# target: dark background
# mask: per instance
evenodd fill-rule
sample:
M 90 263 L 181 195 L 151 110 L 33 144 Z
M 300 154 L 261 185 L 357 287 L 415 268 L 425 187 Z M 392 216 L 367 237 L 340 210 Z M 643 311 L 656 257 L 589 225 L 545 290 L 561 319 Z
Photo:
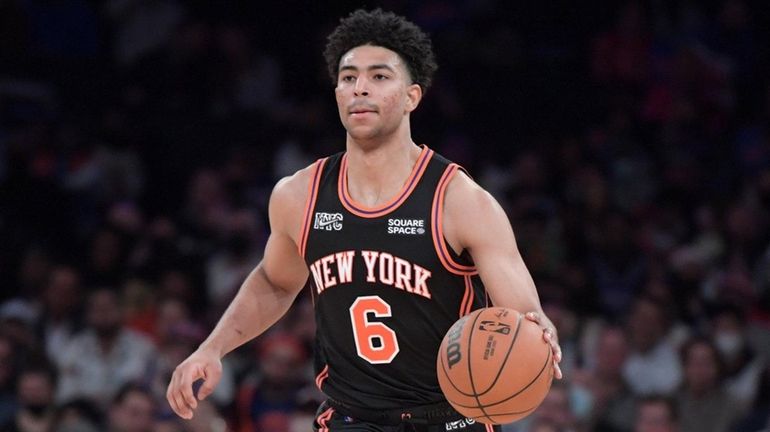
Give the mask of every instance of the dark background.
M 321 157 L 344 149 L 344 139 L 322 53 L 326 37 L 340 19 L 359 6 L 380 6 L 408 17 L 431 34 L 439 65 L 435 81 L 412 120 L 413 138 L 465 166 L 505 207 L 547 310 L 556 315 L 566 352 L 564 388 L 572 392 L 571 425 L 558 423 L 557 428 L 596 430 L 598 395 L 586 409 L 575 396 L 592 381 L 569 378 L 590 375 L 597 355 L 592 344 L 596 324 L 621 326 L 635 351 L 631 316 L 639 298 L 652 298 L 663 314 L 673 353 L 697 335 L 715 342 L 718 313 L 725 304 L 734 308 L 753 356 L 767 350 L 770 327 L 770 134 L 770 68 L 768 8 L 761 1 L 523 2 L 494 1 L 268 2 L 117 0 L 100 2 L 0 0 L 0 246 L 1 319 L 15 323 L 6 336 L 14 366 L 0 385 L 10 401 L 8 413 L 19 413 L 17 377 L 27 360 L 66 375 L 60 359 L 46 351 L 48 322 L 65 323 L 72 338 L 93 326 L 83 313 L 91 293 L 105 288 L 116 295 L 122 314 L 120 327 L 147 335 L 162 357 L 168 341 L 186 333 L 189 352 L 208 332 L 248 271 L 257 263 L 267 234 L 266 203 L 275 181 Z M 261 425 L 252 430 L 285 430 L 287 418 L 310 414 L 318 396 L 300 383 L 285 392 L 258 397 L 265 372 L 253 358 L 258 341 L 232 354 L 232 388 L 213 407 L 234 429 L 264 420 L 264 413 L 281 413 L 274 429 Z M 300 325 L 311 316 L 305 292 L 291 313 L 275 330 L 307 369 L 313 329 Z M 758 392 L 740 411 L 745 422 L 755 406 L 767 415 L 766 393 Z M 101 399 L 94 424 L 108 425 L 110 404 Z M 684 387 L 662 392 L 677 402 L 685 418 Z M 168 408 L 156 387 L 157 418 L 166 418 Z M 150 373 L 135 377 L 143 386 L 164 376 Z M 51 311 L 62 296 L 71 300 L 56 313 Z M 721 378 L 735 377 L 742 369 L 736 365 Z M 182 312 L 163 316 L 169 303 Z M 61 396 L 51 406 L 60 408 L 67 401 Z M 295 400 L 300 387 L 305 402 Z M 182 428 L 169 419 L 164 426 Z

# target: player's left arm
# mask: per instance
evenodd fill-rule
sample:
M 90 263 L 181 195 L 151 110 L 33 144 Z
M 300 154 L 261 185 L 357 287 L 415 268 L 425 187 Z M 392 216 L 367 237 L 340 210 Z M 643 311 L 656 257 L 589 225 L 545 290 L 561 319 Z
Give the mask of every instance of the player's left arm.
M 447 188 L 444 205 L 443 229 L 448 245 L 457 251 L 467 249 L 471 256 L 494 305 L 511 308 L 526 313 L 527 318 L 538 323 L 544 329 L 544 339 L 551 345 L 554 358 L 554 370 L 556 378 L 561 378 L 562 374 L 558 364 L 561 360 L 561 351 L 558 341 L 558 334 L 553 324 L 543 311 L 534 282 L 519 252 L 512 227 L 506 214 L 494 197 L 459 170 L 453 177 Z

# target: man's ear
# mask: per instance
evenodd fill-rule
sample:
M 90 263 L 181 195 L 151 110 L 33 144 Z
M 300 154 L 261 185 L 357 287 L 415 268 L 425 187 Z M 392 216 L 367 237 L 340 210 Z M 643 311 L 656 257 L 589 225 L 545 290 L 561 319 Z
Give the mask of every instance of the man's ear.
M 410 113 L 416 109 L 420 102 L 422 98 L 422 89 L 420 85 L 415 83 L 408 86 L 406 94 L 407 99 L 406 108 L 406 112 Z

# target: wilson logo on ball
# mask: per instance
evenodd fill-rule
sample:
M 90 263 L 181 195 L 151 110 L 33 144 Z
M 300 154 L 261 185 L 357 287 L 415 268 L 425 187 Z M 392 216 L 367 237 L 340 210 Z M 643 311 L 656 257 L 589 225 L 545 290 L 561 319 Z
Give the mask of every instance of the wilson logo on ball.
M 460 361 L 462 357 L 460 347 L 458 340 L 460 338 L 466 319 L 461 319 L 452 326 L 447 334 L 447 344 L 446 353 L 448 365 L 450 369 L 454 365 Z

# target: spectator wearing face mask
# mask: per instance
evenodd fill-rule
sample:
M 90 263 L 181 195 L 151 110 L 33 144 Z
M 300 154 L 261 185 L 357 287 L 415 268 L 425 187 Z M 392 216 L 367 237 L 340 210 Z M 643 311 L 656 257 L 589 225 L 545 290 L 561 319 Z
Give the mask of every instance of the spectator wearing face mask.
M 595 359 L 592 366 L 578 371 L 573 375 L 576 387 L 582 388 L 590 392 L 592 405 L 588 422 L 591 430 L 619 432 L 631 430 L 634 420 L 635 400 L 627 382 L 623 376 L 623 367 L 629 355 L 629 344 L 627 335 L 624 329 L 618 325 L 608 324 L 599 330 L 595 346 L 592 350 L 591 357 Z
M 756 398 L 762 372 L 767 364 L 766 360 L 756 353 L 748 343 L 746 320 L 745 315 L 739 307 L 729 304 L 720 306 L 713 314 L 710 323 L 711 334 L 715 345 L 724 360 L 725 370 L 725 389 L 744 409 L 748 409 L 753 403 Z

